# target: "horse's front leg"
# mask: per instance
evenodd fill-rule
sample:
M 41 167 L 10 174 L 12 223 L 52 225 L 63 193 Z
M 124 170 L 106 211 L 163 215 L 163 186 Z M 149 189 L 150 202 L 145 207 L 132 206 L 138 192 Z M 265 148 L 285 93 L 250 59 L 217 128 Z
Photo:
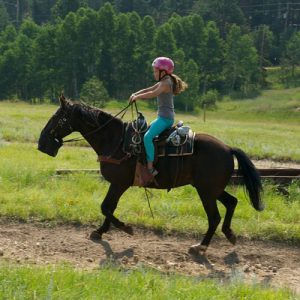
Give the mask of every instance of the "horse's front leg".
M 111 184 L 108 191 L 106 196 L 102 203 L 101 208 L 102 212 L 105 217 L 105 219 L 101 227 L 91 233 L 90 238 L 94 240 L 101 240 L 102 236 L 102 234 L 107 232 L 108 231 L 110 227 L 110 223 L 112 223 L 118 228 L 122 230 L 127 233 L 132 235 L 133 233 L 132 227 L 127 225 L 116 218 L 113 214 L 117 206 L 119 200 L 122 195 L 128 188 L 128 186 L 120 186 L 116 184 Z

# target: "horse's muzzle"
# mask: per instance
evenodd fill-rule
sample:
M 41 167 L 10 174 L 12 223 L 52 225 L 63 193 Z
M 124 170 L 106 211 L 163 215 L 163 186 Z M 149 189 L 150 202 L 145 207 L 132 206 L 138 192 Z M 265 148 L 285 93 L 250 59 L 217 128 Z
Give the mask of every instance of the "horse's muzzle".
M 63 145 L 62 140 L 52 137 L 48 135 L 44 134 L 45 135 L 41 135 L 38 142 L 38 150 L 49 155 L 50 156 L 54 157 L 57 155 L 59 148 Z

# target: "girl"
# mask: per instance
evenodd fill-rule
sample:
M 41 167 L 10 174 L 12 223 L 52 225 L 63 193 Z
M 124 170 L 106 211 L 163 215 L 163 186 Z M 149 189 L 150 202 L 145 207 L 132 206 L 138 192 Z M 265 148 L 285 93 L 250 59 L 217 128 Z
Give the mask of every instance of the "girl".
M 154 157 L 154 150 L 153 139 L 166 129 L 172 127 L 174 120 L 174 97 L 172 96 L 179 94 L 187 88 L 187 84 L 173 73 L 174 67 L 174 63 L 170 58 L 164 57 L 158 57 L 152 63 L 154 79 L 159 82 L 155 85 L 132 94 L 130 97 L 130 102 L 136 101 L 139 99 L 148 99 L 157 97 L 158 109 L 158 117 L 152 122 L 150 127 L 144 136 L 144 143 L 146 151 L 147 165 L 149 172 L 154 176 L 158 175 L 158 171 L 154 169 L 153 165 Z

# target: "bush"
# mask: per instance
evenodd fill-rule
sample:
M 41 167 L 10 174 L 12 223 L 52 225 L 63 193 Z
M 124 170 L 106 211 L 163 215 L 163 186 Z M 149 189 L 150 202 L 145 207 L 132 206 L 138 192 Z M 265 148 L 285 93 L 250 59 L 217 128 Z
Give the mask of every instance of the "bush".
M 100 80 L 95 77 L 92 77 L 92 78 L 85 82 L 82 87 L 80 96 L 83 101 L 94 106 L 101 107 L 101 108 L 105 106 L 105 103 L 109 100 L 109 96 L 107 91 L 103 84 Z
M 201 96 L 200 101 L 201 107 L 204 107 L 205 104 L 207 108 L 208 107 L 216 107 L 216 103 L 220 98 L 220 96 L 217 90 L 213 89 L 215 90 L 210 90 L 205 93 L 205 94 Z

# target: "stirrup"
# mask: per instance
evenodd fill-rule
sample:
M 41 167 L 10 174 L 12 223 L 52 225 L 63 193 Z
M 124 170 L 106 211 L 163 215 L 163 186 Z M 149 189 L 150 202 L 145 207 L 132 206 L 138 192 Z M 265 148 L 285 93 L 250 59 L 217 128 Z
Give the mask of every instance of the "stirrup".
M 154 178 L 159 172 L 154 168 L 150 168 L 152 169 L 148 169 L 149 173 L 153 175 Z

